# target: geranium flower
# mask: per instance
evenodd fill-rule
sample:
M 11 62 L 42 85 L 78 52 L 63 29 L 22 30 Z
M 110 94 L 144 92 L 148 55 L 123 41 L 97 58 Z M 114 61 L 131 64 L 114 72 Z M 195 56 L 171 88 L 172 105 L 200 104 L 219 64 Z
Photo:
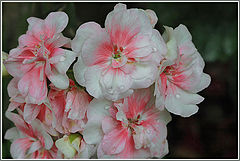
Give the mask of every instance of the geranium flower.
M 86 142 L 90 144 L 99 144 L 97 153 L 99 158 L 146 158 L 157 157 L 161 158 L 168 153 L 168 146 L 166 138 L 167 134 L 166 124 L 172 119 L 167 111 L 160 112 L 154 105 L 152 105 L 150 100 L 151 98 L 150 91 L 147 89 L 135 91 L 132 95 L 112 104 L 110 102 L 102 100 L 97 100 L 95 99 L 90 103 L 87 115 L 88 115 L 88 122 L 84 131 L 83 132 L 83 136 Z
M 74 60 L 76 55 L 71 51 L 59 48 L 69 43 L 71 40 L 65 37 L 61 33 L 66 26 L 68 22 L 68 16 L 63 12 L 52 12 L 47 16 L 45 20 L 33 17 L 28 18 L 27 20 L 29 24 L 27 33 L 19 37 L 19 46 L 16 48 L 11 50 L 9 54 L 8 58 L 4 63 L 8 72 L 14 77 L 19 78 L 18 87 L 20 93 L 24 96 L 27 103 L 40 104 L 44 101 L 47 96 L 47 82 L 46 77 L 57 87 L 61 89 L 65 89 L 69 86 L 69 81 L 66 72 Z
M 16 127 L 17 128 L 12 128 L 7 131 L 5 135 L 5 139 L 8 139 L 13 141 L 10 148 L 10 152 L 13 158 L 18 159 L 31 158 L 42 159 L 46 158 L 50 159 L 55 157 L 56 155 L 56 149 L 53 145 L 53 141 L 50 135 L 47 133 L 43 127 L 41 122 L 37 119 L 36 119 L 29 124 L 24 121 L 22 117 L 22 115 L 18 115 L 14 113 L 10 112 L 6 112 L 6 116 L 12 121 L 13 121 Z
M 163 37 L 167 44 L 168 51 L 164 58 L 161 62 L 159 69 L 159 74 L 155 84 L 156 106 L 161 109 L 165 108 L 170 112 L 184 117 L 188 117 L 194 114 L 199 110 L 197 105 L 205 99 L 196 93 L 200 91 L 209 86 L 211 78 L 208 74 L 203 73 L 204 62 L 200 54 L 199 54 L 192 41 L 192 37 L 187 28 L 183 25 L 179 25 L 177 28 L 173 29 L 169 27 L 165 26 L 166 31 L 164 32 Z
M 13 78 L 9 83 L 7 88 L 9 97 L 10 97 L 10 103 L 8 107 L 7 111 L 10 112 L 18 108 L 23 112 L 23 117 L 26 122 L 30 124 L 32 120 L 33 121 L 41 112 L 42 111 L 46 111 L 46 108 L 48 108 L 44 103 L 37 105 L 39 104 L 36 104 L 26 103 L 24 98 L 21 94 L 18 89 L 18 84 L 19 80 L 17 78 Z
M 50 86 L 51 88 L 48 96 L 50 104 L 54 113 L 56 117 L 56 130 L 61 133 L 66 134 L 78 132 L 83 130 L 85 125 L 86 119 L 86 113 L 88 105 L 91 101 L 91 97 L 82 89 L 76 86 L 74 82 L 70 79 L 70 87 L 65 90 L 61 90 L 57 88 L 52 84 Z
M 53 114 L 50 108 L 44 103 L 40 104 L 36 104 L 26 103 L 24 98 L 21 94 L 18 89 L 18 81 L 20 81 L 16 78 L 13 78 L 9 83 L 7 88 L 9 97 L 11 97 L 10 99 L 10 103 L 7 110 L 9 112 L 14 111 L 15 109 L 20 113 L 22 114 L 24 121 L 28 123 L 28 124 L 32 124 L 30 123 L 37 118 L 38 119 L 42 122 L 42 124 L 44 127 L 51 135 L 56 136 L 58 135 L 56 131 L 54 129 L 52 125 L 54 123 Z
M 157 70 L 157 66 L 160 62 L 161 54 L 166 50 L 162 49 L 158 50 L 152 41 L 154 41 L 154 37 L 157 32 L 153 30 L 150 19 L 145 11 L 140 9 L 126 9 L 126 5 L 122 4 L 117 4 L 114 8 L 114 10 L 108 14 L 105 23 L 105 29 L 101 28 L 97 23 L 91 21 L 80 26 L 76 33 L 76 35 L 71 44 L 73 51 L 79 54 L 77 63 L 75 63 L 73 69 L 75 78 L 80 85 L 85 86 L 89 94 L 96 98 L 106 98 L 114 101 L 132 94 L 133 89 L 146 88 L 153 84 Z

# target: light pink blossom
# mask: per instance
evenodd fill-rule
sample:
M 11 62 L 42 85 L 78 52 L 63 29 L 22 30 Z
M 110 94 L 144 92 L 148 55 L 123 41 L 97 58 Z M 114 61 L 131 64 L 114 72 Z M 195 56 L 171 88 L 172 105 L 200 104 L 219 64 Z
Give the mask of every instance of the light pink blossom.
M 57 87 L 61 89 L 65 89 L 69 86 L 69 81 L 66 72 L 72 63 L 75 59 L 75 55 L 72 51 L 59 48 L 69 43 L 70 43 L 70 39 L 65 37 L 61 33 L 66 26 L 68 22 L 68 16 L 63 12 L 52 12 L 47 16 L 45 20 L 33 17 L 28 18 L 27 20 L 29 24 L 28 29 L 25 35 L 20 36 L 18 41 L 20 45 L 16 48 L 11 50 L 9 54 L 8 58 L 4 63 L 8 72 L 19 80 L 18 84 L 18 88 L 20 92 L 25 99 L 27 103 L 40 104 L 45 101 L 45 99 L 47 96 L 47 78 Z
M 24 98 L 20 93 L 17 86 L 18 84 L 18 80 L 17 78 L 13 78 L 9 83 L 7 88 L 9 97 L 11 97 L 10 99 L 10 103 L 7 110 L 9 112 L 14 111 L 15 109 L 20 113 L 22 114 L 24 121 L 28 123 L 28 124 L 32 124 L 30 123 L 37 118 L 41 121 L 44 127 L 51 135 L 56 136 L 58 135 L 56 131 L 54 129 L 52 125 L 54 121 L 53 116 L 51 116 L 55 113 L 52 113 L 51 109 L 48 108 L 45 103 L 40 104 L 36 104 L 26 103 Z
M 135 91 L 132 95 L 112 104 L 106 101 L 102 100 L 94 100 L 90 103 L 88 112 L 88 116 L 89 120 L 83 133 L 83 137 L 87 143 L 99 144 L 97 153 L 99 158 L 147 158 L 156 157 L 160 158 L 168 153 L 168 146 L 166 138 L 167 134 L 166 124 L 172 119 L 167 111 L 160 112 L 150 101 L 151 98 L 150 91 L 147 89 Z M 100 135 L 99 138 L 95 138 L 94 135 Z
M 88 93 L 96 98 L 104 98 L 115 101 L 129 95 L 133 92 L 133 89 L 146 88 L 153 84 L 156 76 L 157 66 L 160 62 L 161 55 L 164 49 L 158 50 L 152 42 L 156 33 L 153 29 L 149 18 L 146 12 L 140 9 L 127 9 L 125 5 L 120 3 L 115 6 L 113 11 L 108 14 L 105 23 L 105 28 L 101 28 L 101 26 L 94 22 L 89 22 L 80 26 L 76 33 L 76 35 L 72 42 L 71 46 L 74 52 L 78 53 L 78 62 L 74 64 L 73 70 L 75 78 L 80 85 L 85 86 Z
M 8 139 L 13 141 L 10 148 L 10 152 L 13 158 L 17 159 L 32 158 L 36 158 L 41 159 L 46 158 L 51 159 L 49 158 L 54 158 L 56 154 L 56 149 L 53 145 L 53 141 L 51 137 L 45 130 L 43 127 L 41 122 L 37 119 L 36 119 L 29 124 L 24 121 L 22 116 L 20 113 L 19 115 L 11 112 L 6 112 L 6 116 L 12 121 L 13 121 L 16 127 L 17 128 L 12 128 L 7 131 L 5 135 L 5 139 Z
M 32 121 L 37 117 L 41 110 L 45 110 L 45 108 L 49 108 L 44 104 L 39 104 L 41 105 L 36 104 L 26 103 L 24 98 L 20 92 L 19 92 L 18 88 L 18 84 L 19 80 L 17 78 L 13 78 L 9 83 L 7 88 L 9 97 L 11 97 L 10 99 L 10 103 L 8 109 L 6 110 L 10 112 L 18 108 L 22 111 L 23 111 L 23 117 L 26 122 L 30 124 L 31 122 Z
M 164 58 L 161 62 L 159 69 L 159 74 L 155 84 L 156 106 L 161 109 L 165 108 L 170 112 L 184 117 L 188 117 L 194 114 L 199 110 L 197 105 L 205 99 L 196 93 L 200 91 L 209 86 L 211 78 L 208 74 L 203 73 L 204 62 L 200 54 L 199 54 L 192 41 L 192 37 L 187 28 L 183 25 L 179 25 L 177 28 L 173 29 L 169 27 L 165 26 L 166 31 L 164 32 L 163 37 L 167 45 L 168 51 Z
M 50 104 L 54 113 L 56 117 L 56 130 L 61 133 L 65 134 L 74 133 L 80 131 L 82 131 L 85 125 L 86 119 L 86 113 L 88 105 L 91 100 L 91 98 L 84 90 L 79 88 L 75 84 L 71 79 L 69 88 L 65 90 L 61 90 L 53 86 L 53 84 L 50 85 L 51 88 L 48 96 Z

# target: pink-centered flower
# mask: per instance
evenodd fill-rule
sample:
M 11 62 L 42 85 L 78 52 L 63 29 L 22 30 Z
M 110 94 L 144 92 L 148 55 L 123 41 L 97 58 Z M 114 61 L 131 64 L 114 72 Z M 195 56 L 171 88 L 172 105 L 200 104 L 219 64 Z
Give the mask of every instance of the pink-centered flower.
M 58 135 L 56 131 L 53 126 L 54 121 L 56 121 L 53 118 L 53 114 L 50 108 L 44 103 L 40 104 L 36 104 L 26 103 L 24 98 L 19 91 L 17 86 L 19 81 L 17 78 L 13 78 L 9 83 L 7 88 L 9 97 L 11 97 L 10 99 L 10 103 L 8 107 L 7 111 L 10 112 L 14 111 L 15 109 L 19 112 L 18 113 L 22 114 L 24 121 L 29 124 L 37 118 L 38 119 L 42 122 L 42 124 L 49 134 L 56 136 Z
M 13 121 L 16 127 L 12 128 L 7 131 L 5 135 L 5 139 L 11 140 L 13 141 L 10 148 L 10 152 L 13 158 L 18 159 L 31 158 L 42 159 L 46 158 L 50 159 L 55 157 L 56 153 L 56 149 L 53 145 L 53 141 L 51 137 L 45 130 L 43 127 L 41 122 L 37 119 L 36 119 L 29 124 L 24 121 L 22 116 L 20 113 L 19 115 L 11 112 L 7 112 L 6 115 L 11 121 Z
M 154 41 L 158 34 L 157 30 L 153 30 L 149 15 L 144 10 L 138 9 L 127 9 L 125 4 L 117 4 L 114 8 L 114 10 L 108 14 L 105 23 L 105 28 L 101 28 L 101 26 L 94 22 L 89 22 L 80 26 L 76 33 L 76 35 L 72 42 L 71 46 L 74 52 L 78 53 L 78 61 L 73 68 L 75 78 L 80 85 L 85 86 L 90 95 L 94 96 L 96 98 L 105 98 L 109 100 L 114 100 L 114 101 L 129 95 L 133 92 L 133 89 L 146 88 L 150 86 L 155 80 L 157 70 L 157 66 L 160 62 L 161 58 L 161 54 L 165 52 L 165 48 L 156 48 L 155 44 L 151 42 Z
M 184 117 L 188 117 L 194 114 L 199 110 L 197 105 L 205 99 L 196 93 L 200 91 L 209 86 L 211 79 L 208 74 L 203 73 L 204 62 L 200 54 L 199 54 L 192 41 L 192 37 L 187 28 L 183 25 L 179 25 L 177 28 L 173 29 L 165 26 L 166 31 L 164 32 L 163 37 L 166 42 L 168 50 L 167 54 L 164 57 L 159 68 L 159 74 L 155 84 L 156 106 L 161 109 L 166 108 L 170 112 Z
M 10 103 L 8 109 L 6 110 L 10 112 L 16 109 L 20 109 L 23 113 L 23 117 L 26 122 L 30 124 L 39 114 L 44 112 L 47 110 L 51 111 L 50 110 L 44 103 L 37 105 L 39 104 L 36 104 L 26 103 L 24 98 L 21 94 L 18 89 L 18 84 L 19 80 L 17 78 L 13 78 L 9 83 L 7 88 L 9 97 L 11 97 L 10 99 Z
M 91 98 L 84 90 L 79 88 L 75 84 L 71 79 L 70 81 L 70 87 L 65 90 L 61 90 L 53 86 L 53 84 L 50 85 L 51 88 L 48 96 L 50 104 L 54 113 L 56 117 L 56 130 L 61 133 L 65 134 L 74 133 L 80 131 L 82 131 L 85 125 L 86 119 L 86 113 L 88 105 L 91 100 Z
M 27 103 L 40 104 L 44 101 L 47 96 L 47 78 L 58 88 L 62 89 L 66 89 L 69 84 L 69 80 L 66 74 L 66 72 L 74 60 L 76 55 L 72 51 L 59 48 L 70 43 L 70 39 L 65 37 L 61 33 L 66 26 L 68 22 L 68 16 L 63 12 L 52 12 L 47 16 L 45 20 L 33 17 L 28 18 L 27 20 L 29 24 L 27 33 L 19 37 L 19 46 L 16 48 L 11 50 L 9 54 L 8 58 L 4 63 L 8 72 L 14 77 L 19 78 L 18 87 L 20 92 L 25 99 Z
M 88 122 L 84 131 L 83 132 L 83 136 L 86 142 L 90 144 L 99 144 L 97 153 L 99 158 L 147 158 L 156 157 L 160 158 L 168 153 L 168 146 L 166 138 L 167 136 L 167 131 L 166 124 L 172 119 L 167 111 L 159 111 L 150 101 L 151 97 L 150 92 L 147 88 L 143 90 L 136 90 L 132 95 L 112 104 L 111 102 L 104 100 L 99 100 L 95 99 L 90 103 L 88 113 Z

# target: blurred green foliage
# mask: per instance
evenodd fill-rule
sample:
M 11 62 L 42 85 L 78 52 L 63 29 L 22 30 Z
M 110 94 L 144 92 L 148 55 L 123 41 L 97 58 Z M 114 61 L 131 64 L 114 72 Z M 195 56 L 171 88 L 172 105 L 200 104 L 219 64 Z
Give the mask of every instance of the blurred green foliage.
M 154 27 L 163 33 L 163 25 L 170 26 L 176 28 L 179 24 L 183 24 L 187 26 L 192 35 L 194 44 L 203 57 L 206 63 L 205 72 L 211 75 L 212 81 L 210 86 L 200 94 L 205 97 L 205 101 L 199 105 L 200 109 L 197 114 L 189 118 L 183 118 L 173 115 L 173 120 L 168 126 L 169 154 L 164 158 L 237 158 L 237 61 L 237 54 L 238 42 L 237 37 L 238 33 L 237 18 L 237 3 L 228 3 L 224 2 L 212 3 L 181 3 L 177 2 L 173 3 L 168 2 L 163 3 L 157 2 L 148 3 L 144 2 L 139 3 L 127 3 L 128 8 L 134 8 L 151 9 L 155 11 L 158 17 L 158 24 Z M 63 34 L 68 37 L 73 38 L 78 27 L 83 23 L 90 21 L 94 21 L 98 23 L 103 27 L 106 16 L 111 11 L 116 3 L 96 3 L 83 3 L 31 2 L 3 2 L 2 27 L 2 43 L 3 51 L 7 52 L 18 46 L 18 37 L 26 32 L 28 25 L 26 19 L 29 17 L 38 17 L 44 19 L 51 11 L 63 11 L 67 13 L 69 17 L 69 22 Z M 7 92 L 7 85 L 11 79 L 11 76 L 2 77 L 2 94 L 3 128 L 2 126 L 3 151 L 2 158 L 11 158 L 9 151 L 11 143 L 3 138 L 6 130 L 14 126 L 4 115 L 9 103 L 9 98 Z M 71 73 L 68 75 L 73 78 Z

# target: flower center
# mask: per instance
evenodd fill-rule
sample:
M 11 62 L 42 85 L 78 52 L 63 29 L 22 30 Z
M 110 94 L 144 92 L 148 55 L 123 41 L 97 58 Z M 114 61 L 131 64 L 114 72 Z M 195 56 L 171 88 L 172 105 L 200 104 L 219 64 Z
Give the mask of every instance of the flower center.
M 181 72 L 182 72 L 184 68 L 182 60 L 182 55 L 179 55 L 175 63 L 171 65 L 166 67 L 163 72 L 164 74 L 169 76 L 173 76 L 181 74 Z M 188 60 L 190 63 L 192 59 L 190 58 Z
M 135 126 L 140 126 L 141 124 L 140 118 L 140 114 L 138 114 L 136 118 L 128 118 L 128 126 L 127 126 L 131 132 L 133 136 L 134 135 L 136 134 L 136 133 L 134 129 Z
M 167 66 L 164 70 L 163 72 L 167 75 L 173 75 L 174 74 L 175 68 L 172 66 Z
M 119 49 L 115 44 L 114 46 L 112 56 L 114 59 L 118 59 L 121 58 L 123 50 L 123 47 L 119 47 Z
M 48 59 L 49 55 L 50 55 L 50 51 L 46 48 L 45 43 L 45 39 L 44 41 L 42 34 L 40 37 L 41 40 L 39 44 L 35 45 L 35 50 L 34 48 L 33 54 L 36 56 L 42 57 L 46 59 Z
M 111 66 L 114 68 L 119 68 L 125 65 L 126 64 L 128 59 L 127 58 L 123 53 L 123 49 L 124 51 L 123 47 L 119 47 L 119 48 L 115 45 L 114 44 L 112 55 L 112 61 L 111 65 L 112 64 Z

